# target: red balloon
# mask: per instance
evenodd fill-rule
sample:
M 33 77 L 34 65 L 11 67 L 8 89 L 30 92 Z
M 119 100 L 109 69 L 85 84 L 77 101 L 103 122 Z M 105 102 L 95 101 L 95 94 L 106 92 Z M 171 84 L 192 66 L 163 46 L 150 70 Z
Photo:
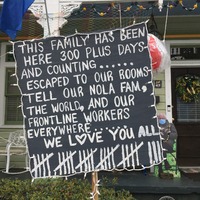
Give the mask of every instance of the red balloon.
M 161 62 L 162 58 L 162 54 L 158 47 L 158 45 L 154 37 L 152 37 L 154 36 L 149 34 L 148 40 L 149 50 L 150 48 L 150 53 L 152 60 L 152 66 L 153 70 L 155 70 L 159 69 Z

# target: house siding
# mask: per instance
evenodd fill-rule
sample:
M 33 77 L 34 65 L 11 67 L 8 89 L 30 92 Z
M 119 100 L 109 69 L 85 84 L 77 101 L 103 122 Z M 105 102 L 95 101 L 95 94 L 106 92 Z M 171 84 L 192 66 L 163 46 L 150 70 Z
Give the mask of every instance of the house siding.
M 161 82 L 161 86 L 163 87 L 159 88 L 155 88 L 154 93 L 155 91 L 155 96 L 159 96 L 160 100 L 160 102 L 156 104 L 157 112 L 160 113 L 166 113 L 166 105 L 165 90 L 165 73 L 163 72 L 161 73 L 155 73 L 154 72 L 153 77 L 154 82 L 156 80 L 160 80 Z

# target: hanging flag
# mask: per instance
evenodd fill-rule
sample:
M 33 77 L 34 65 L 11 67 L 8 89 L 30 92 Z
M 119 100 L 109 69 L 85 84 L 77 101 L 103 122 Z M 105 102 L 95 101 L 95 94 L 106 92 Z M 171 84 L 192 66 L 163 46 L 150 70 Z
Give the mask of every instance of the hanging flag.
M 18 31 L 22 29 L 22 20 L 24 15 L 30 6 L 34 1 L 35 0 L 4 0 L 4 1 L 0 16 L 0 30 L 2 30 L 4 32 L 13 40 L 16 38 L 17 32 Z

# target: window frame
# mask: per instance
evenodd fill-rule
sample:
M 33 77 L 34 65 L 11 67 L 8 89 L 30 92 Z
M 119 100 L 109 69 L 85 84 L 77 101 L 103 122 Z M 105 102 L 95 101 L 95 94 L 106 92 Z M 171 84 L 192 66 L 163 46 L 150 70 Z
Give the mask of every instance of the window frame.
M 10 84 L 16 84 L 9 81 L 10 75 L 9 70 L 10 70 L 14 71 L 10 73 L 14 74 L 15 72 L 15 68 L 11 67 L 7 67 L 5 71 L 5 95 L 5 112 L 4 121 L 5 125 L 21 125 L 23 124 L 23 120 L 21 108 L 18 106 L 20 106 L 21 98 L 21 94 L 19 90 L 19 88 L 16 93 L 9 93 L 8 90 L 9 88 L 7 87 L 16 87 L 18 86 L 13 86 Z M 14 98 L 12 97 L 16 98 L 16 110 L 12 112 L 15 112 L 15 116 L 15 120 L 8 120 L 8 117 L 10 113 L 7 112 L 11 112 L 9 110 L 9 106 L 11 105 L 8 105 L 9 97 Z M 18 104 L 20 105 L 17 105 Z
M 6 84 L 6 76 L 5 78 L 6 70 L 7 68 L 11 68 L 15 69 L 15 62 L 10 60 L 6 59 L 6 56 L 8 56 L 7 51 L 11 52 L 13 50 L 10 48 L 11 46 L 12 48 L 12 44 L 8 42 L 4 42 L 0 43 L 0 78 L 1 82 L 0 91 L 0 128 L 14 128 L 20 129 L 24 127 L 25 126 L 21 123 L 5 123 L 6 102 L 5 94 Z M 12 54 L 8 54 L 11 56 L 12 56 Z M 8 47 L 6 46 L 9 46 L 9 49 Z M 21 108 L 18 109 L 21 110 Z

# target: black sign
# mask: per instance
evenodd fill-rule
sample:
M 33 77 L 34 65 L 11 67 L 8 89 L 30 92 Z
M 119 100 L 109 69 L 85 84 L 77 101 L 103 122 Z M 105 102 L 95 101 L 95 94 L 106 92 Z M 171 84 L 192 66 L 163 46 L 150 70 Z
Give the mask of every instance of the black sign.
M 115 30 L 88 34 L 77 34 L 70 36 L 64 36 L 28 41 L 14 42 L 14 52 L 17 65 L 17 72 L 18 82 L 22 95 L 23 113 L 31 166 L 31 173 L 33 177 L 67 176 L 72 174 L 89 172 L 97 170 L 109 170 L 117 168 L 124 169 L 131 166 L 134 170 L 137 166 L 146 167 L 160 163 L 163 159 L 159 130 L 157 121 L 152 81 L 151 63 L 147 41 L 147 32 L 146 23 Z

